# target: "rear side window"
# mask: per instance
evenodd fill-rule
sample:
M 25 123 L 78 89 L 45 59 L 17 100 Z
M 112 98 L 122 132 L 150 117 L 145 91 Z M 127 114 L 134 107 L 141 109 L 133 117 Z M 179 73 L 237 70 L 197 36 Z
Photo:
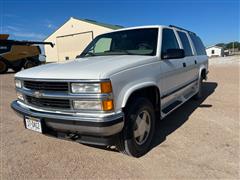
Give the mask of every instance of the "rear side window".
M 189 34 L 191 38 L 197 53 L 197 55 L 206 55 L 205 47 L 204 46 L 200 38 L 194 34 L 193 33 L 189 33 Z
M 190 44 L 190 43 L 186 34 L 186 33 L 179 31 L 177 31 L 178 34 L 182 43 L 185 53 L 185 56 L 192 56 L 193 55 L 192 50 Z
M 170 49 L 179 49 L 179 46 L 173 30 L 169 29 L 163 29 L 162 36 L 162 55 L 163 57 L 165 53 L 166 55 L 167 50 Z

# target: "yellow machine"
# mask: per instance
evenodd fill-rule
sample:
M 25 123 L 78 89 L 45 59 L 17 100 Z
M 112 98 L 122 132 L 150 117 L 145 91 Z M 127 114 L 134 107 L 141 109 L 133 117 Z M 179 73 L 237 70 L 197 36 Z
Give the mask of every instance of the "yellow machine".
M 7 34 L 0 34 L 0 74 L 7 72 L 9 68 L 13 69 L 16 72 L 20 71 L 23 68 L 28 68 L 39 65 L 42 63 L 39 59 L 39 55 L 41 54 L 41 50 L 39 46 L 36 46 L 36 44 L 47 44 L 52 46 L 53 48 L 53 43 L 49 42 L 42 42 L 28 41 L 24 41 L 8 40 L 9 35 Z

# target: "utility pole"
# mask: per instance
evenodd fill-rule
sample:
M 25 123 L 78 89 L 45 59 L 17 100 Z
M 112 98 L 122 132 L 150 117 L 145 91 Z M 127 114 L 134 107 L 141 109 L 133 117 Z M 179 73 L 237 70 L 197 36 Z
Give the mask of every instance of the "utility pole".
M 234 40 L 233 43 L 233 56 L 234 54 L 234 50 L 235 52 L 234 47 Z

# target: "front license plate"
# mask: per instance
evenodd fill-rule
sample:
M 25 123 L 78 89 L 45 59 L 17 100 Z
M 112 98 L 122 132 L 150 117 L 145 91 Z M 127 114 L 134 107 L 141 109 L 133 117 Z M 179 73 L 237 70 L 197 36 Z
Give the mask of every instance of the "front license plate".
M 36 131 L 40 133 L 42 133 L 41 119 L 40 121 L 40 119 L 26 116 L 25 118 L 26 128 L 31 130 Z

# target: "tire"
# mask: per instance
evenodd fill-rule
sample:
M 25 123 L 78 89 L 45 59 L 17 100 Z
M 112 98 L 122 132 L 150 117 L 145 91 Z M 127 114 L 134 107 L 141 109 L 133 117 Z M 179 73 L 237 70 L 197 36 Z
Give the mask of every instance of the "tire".
M 0 59 L 0 74 L 6 73 L 8 70 L 8 65 L 5 61 Z
M 20 59 L 20 60 L 13 61 L 10 65 L 10 68 L 14 70 L 15 72 L 19 72 L 23 67 L 24 63 L 25 65 L 25 60 L 24 59 Z
M 24 66 L 24 69 L 32 68 L 32 67 L 36 66 L 36 63 L 33 62 L 28 60 L 28 62 L 27 60 Z
M 155 122 L 156 120 L 155 115 L 154 108 L 152 104 L 148 99 L 144 98 L 137 98 L 128 104 L 126 108 L 127 109 L 125 115 L 125 125 L 120 135 L 119 141 L 116 147 L 121 152 L 130 156 L 136 157 L 140 157 L 147 153 L 149 151 L 153 137 L 155 129 Z
M 193 97 L 194 100 L 200 100 L 202 97 L 202 91 L 203 81 L 203 77 L 201 76 L 199 80 L 198 91 Z
M 22 66 L 18 66 L 16 67 L 12 67 L 12 68 L 15 72 L 19 72 L 22 68 Z

